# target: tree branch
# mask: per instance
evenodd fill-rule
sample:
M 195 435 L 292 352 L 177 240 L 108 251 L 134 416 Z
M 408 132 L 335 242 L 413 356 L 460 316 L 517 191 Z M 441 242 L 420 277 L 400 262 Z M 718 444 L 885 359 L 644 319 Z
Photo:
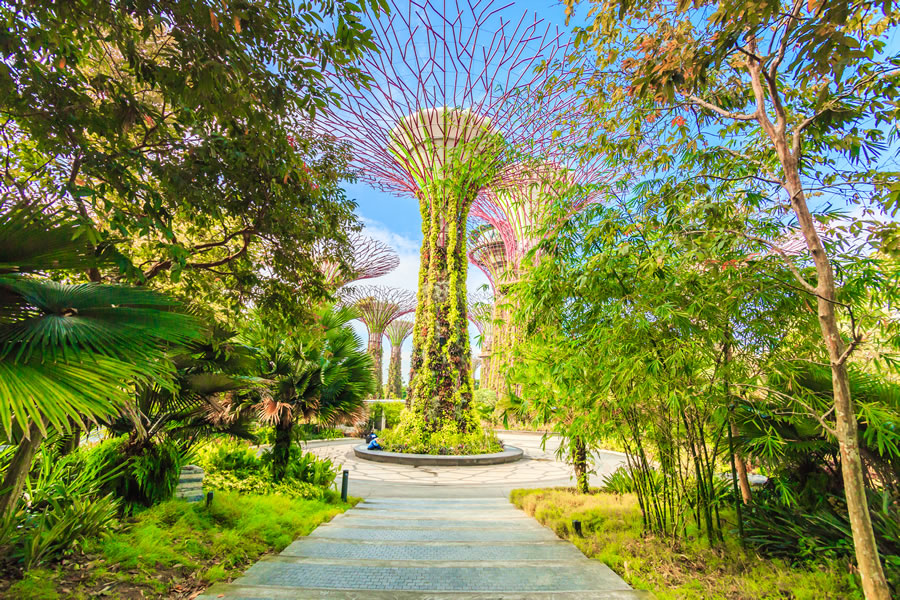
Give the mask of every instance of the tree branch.
M 736 113 L 728 111 L 720 107 L 703 100 L 696 96 L 691 95 L 687 98 L 696 105 L 714 112 L 722 116 L 732 119 L 742 121 L 748 121 L 755 120 L 757 117 L 756 113 L 749 114 L 741 113 Z

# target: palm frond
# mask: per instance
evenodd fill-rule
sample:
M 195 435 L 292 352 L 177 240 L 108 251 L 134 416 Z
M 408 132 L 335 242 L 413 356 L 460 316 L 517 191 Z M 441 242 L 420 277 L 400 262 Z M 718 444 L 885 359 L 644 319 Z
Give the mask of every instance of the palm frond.
M 58 215 L 48 215 L 44 206 L 19 204 L 0 215 L 0 272 L 28 272 L 67 269 L 83 268 L 97 264 L 102 258 L 95 252 L 88 238 L 88 231 L 83 227 Z

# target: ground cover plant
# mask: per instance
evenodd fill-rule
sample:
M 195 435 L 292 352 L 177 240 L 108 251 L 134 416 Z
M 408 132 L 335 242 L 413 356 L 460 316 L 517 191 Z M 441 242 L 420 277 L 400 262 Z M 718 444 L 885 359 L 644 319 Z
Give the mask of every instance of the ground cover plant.
M 274 494 L 313 500 L 333 500 L 339 495 L 332 488 L 340 468 L 328 459 L 321 459 L 310 453 L 303 453 L 297 445 L 291 447 L 287 464 L 280 479 L 274 478 L 274 470 L 282 466 L 276 466 L 273 449 L 261 450 L 239 441 L 216 441 L 198 450 L 197 464 L 205 470 L 204 486 L 208 489 L 260 494 Z
M 762 557 L 752 551 L 742 549 L 737 539 L 731 538 L 726 545 L 712 546 L 695 534 L 677 539 L 645 532 L 638 502 L 635 494 L 615 494 L 593 490 L 587 495 L 572 489 L 532 490 L 514 490 L 511 494 L 512 502 L 563 538 L 571 541 L 587 556 L 605 563 L 636 589 L 650 590 L 659 600 L 774 599 L 854 599 L 863 597 L 847 559 L 825 563 L 792 565 L 787 561 Z M 574 520 L 580 521 L 583 535 L 577 535 L 573 525 Z
M 26 571 L 22 579 L 0 578 L 0 595 L 27 600 L 49 600 L 57 598 L 89 599 L 104 596 L 114 598 L 190 598 L 212 583 L 234 579 L 263 554 L 279 552 L 298 537 L 309 533 L 320 524 L 349 508 L 350 504 L 292 498 L 284 495 L 262 495 L 217 491 L 211 505 L 174 500 L 164 502 L 123 521 L 104 536 L 86 536 L 76 551 L 68 552 L 63 560 Z
M 380 432 L 378 438 L 379 443 L 385 451 L 421 454 L 448 455 L 466 455 L 495 453 L 502 451 L 502 446 L 494 431 L 486 427 L 474 426 L 465 431 L 460 430 L 455 420 L 448 420 L 442 426 L 435 429 L 433 425 L 427 425 L 418 418 L 415 412 L 405 409 L 400 415 L 399 423 L 396 427 Z

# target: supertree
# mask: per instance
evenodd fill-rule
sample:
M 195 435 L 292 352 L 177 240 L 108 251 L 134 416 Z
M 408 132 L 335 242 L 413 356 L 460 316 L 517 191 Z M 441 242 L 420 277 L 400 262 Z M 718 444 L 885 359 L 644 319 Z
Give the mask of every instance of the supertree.
M 564 33 L 527 14 L 516 20 L 507 19 L 500 13 L 510 5 L 496 5 L 490 0 L 461 0 L 439 4 L 418 0 L 403 4 L 391 0 L 390 14 L 374 16 L 369 24 L 377 51 L 362 59 L 372 83 L 362 92 L 337 76 L 330 81 L 343 97 L 341 105 L 319 114 L 320 129 L 352 145 L 361 179 L 383 190 L 419 199 L 423 236 L 409 403 L 429 429 L 435 429 L 452 420 L 462 432 L 476 423 L 469 406 L 471 401 L 470 351 L 466 322 L 466 221 L 471 205 L 481 191 L 503 177 L 518 156 L 534 157 L 543 149 L 560 145 L 565 138 L 558 130 L 580 103 L 575 96 L 551 85 L 572 71 Z
M 512 322 L 514 308 L 509 291 L 518 281 L 527 267 L 525 260 L 542 239 L 552 234 L 559 225 L 589 204 L 603 197 L 603 190 L 616 181 L 620 174 L 603 168 L 603 157 L 596 156 L 586 160 L 564 163 L 556 148 L 547 148 L 543 160 L 521 159 L 505 167 L 502 175 L 489 187 L 482 189 L 472 206 L 470 220 L 470 235 L 475 243 L 469 254 L 470 261 L 485 272 L 492 284 L 495 296 L 493 320 L 495 324 L 491 346 L 492 368 L 482 373 L 481 385 L 503 395 L 503 378 L 515 344 L 519 336 Z
M 492 338 L 492 328 L 494 313 L 494 304 L 491 297 L 487 294 L 471 294 L 468 303 L 468 318 L 478 330 L 481 337 L 481 351 L 476 358 L 480 363 L 482 367 L 480 380 L 483 388 L 485 382 L 489 379 L 490 373 Z M 473 372 L 476 367 L 473 359 Z
M 382 367 L 383 361 L 382 338 L 388 325 L 400 317 L 416 310 L 416 296 L 412 291 L 380 286 L 359 285 L 342 288 L 340 298 L 341 304 L 354 306 L 358 312 L 358 318 L 366 325 L 368 336 L 368 352 L 373 357 L 377 394 L 382 391 Z
M 320 268 L 328 284 L 336 288 L 355 281 L 379 277 L 396 269 L 399 264 L 399 257 L 396 251 L 385 243 L 363 235 L 359 233 L 353 233 L 349 235 L 350 254 L 347 271 L 341 267 L 341 261 L 329 253 L 327 248 L 323 247 L 317 249 L 317 257 L 320 263 Z
M 387 392 L 386 397 L 391 398 L 400 398 L 402 391 L 401 368 L 401 355 L 402 345 L 407 338 L 412 334 L 414 325 L 412 321 L 406 320 L 398 319 L 391 322 L 386 328 L 385 333 L 391 345 L 391 352 L 388 371 Z

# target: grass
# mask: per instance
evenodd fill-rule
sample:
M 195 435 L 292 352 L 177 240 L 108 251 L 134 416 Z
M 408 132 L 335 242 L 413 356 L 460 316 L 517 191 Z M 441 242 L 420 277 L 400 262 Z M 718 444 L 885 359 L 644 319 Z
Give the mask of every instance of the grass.
M 539 489 L 535 490 L 513 490 L 511 501 L 562 537 L 571 541 L 587 556 L 604 562 L 634 588 L 651 591 L 659 600 L 714 600 L 787 599 L 810 600 L 863 598 L 847 563 L 834 563 L 805 566 L 792 566 L 780 560 L 768 559 L 742 549 L 734 538 L 721 547 L 710 547 L 703 539 L 672 540 L 644 534 L 638 505 L 635 496 L 598 493 L 583 495 L 565 489 Z M 572 519 L 581 520 L 584 537 L 577 536 L 572 529 Z
M 10 597 L 26 600 L 50 600 L 58 598 L 86 599 L 101 596 L 112 598 L 189 598 L 212 583 L 234 579 L 263 554 L 280 551 L 298 537 L 307 535 L 320 524 L 349 508 L 350 504 L 294 499 L 278 495 L 260 496 L 219 492 L 208 509 L 203 503 L 191 503 L 175 500 L 160 504 L 142 513 L 104 539 L 86 540 L 82 552 L 51 567 L 31 570 L 5 592 Z M 0 596 L 6 597 L 1 587 Z

